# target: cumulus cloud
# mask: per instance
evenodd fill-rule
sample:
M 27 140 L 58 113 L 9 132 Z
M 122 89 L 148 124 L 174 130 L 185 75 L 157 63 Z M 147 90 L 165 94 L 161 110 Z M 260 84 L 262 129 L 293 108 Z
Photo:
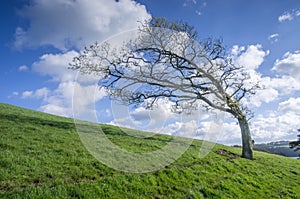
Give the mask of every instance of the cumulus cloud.
M 27 98 L 32 97 L 33 93 L 33 91 L 24 91 L 22 94 L 22 98 Z
M 284 113 L 291 112 L 298 113 L 300 116 L 300 98 L 296 98 L 292 97 L 290 98 L 286 101 L 280 102 L 279 105 L 278 110 L 280 113 Z
M 76 103 L 76 114 L 86 114 L 86 112 L 91 112 L 91 107 L 97 100 L 101 99 L 104 95 L 103 91 L 99 92 L 95 91 L 96 87 L 96 82 L 94 77 L 88 76 L 83 76 L 75 83 L 77 73 L 69 69 L 68 68 L 69 64 L 75 56 L 80 55 L 75 51 L 67 51 L 69 52 L 54 54 L 46 54 L 40 57 L 38 61 L 34 62 L 32 66 L 32 70 L 42 75 L 48 76 L 53 81 L 58 82 L 58 87 L 52 90 L 45 88 L 39 89 L 35 91 L 27 91 L 23 93 L 23 98 L 35 97 L 36 98 L 41 98 L 43 99 L 43 105 L 38 109 L 42 111 L 53 114 L 70 117 L 72 116 L 72 102 Z M 42 98 L 45 94 L 47 97 Z
M 172 106 L 175 104 L 166 98 L 164 99 L 159 99 L 156 103 L 153 109 L 147 109 L 142 105 L 136 108 L 130 108 L 130 107 L 112 103 L 112 107 L 111 111 L 113 116 L 113 120 L 109 123 L 114 125 L 146 131 L 177 136 L 181 136 L 193 138 L 202 138 L 211 130 L 209 123 L 214 122 L 209 112 L 202 110 L 194 111 L 189 114 L 180 114 L 172 112 Z M 206 138 L 209 139 L 210 137 Z
M 27 71 L 30 69 L 25 65 L 21 65 L 18 69 L 20 72 Z
M 258 142 L 265 142 L 265 140 L 272 141 L 286 140 L 290 140 L 294 139 L 295 135 L 295 130 L 299 128 L 300 114 L 300 97 L 291 97 L 286 100 L 278 103 L 277 109 L 275 104 L 273 109 L 265 114 L 261 114 L 256 117 L 251 122 L 250 128 L 254 139 Z
M 300 80 L 300 51 L 295 51 L 294 53 L 290 53 L 290 52 L 285 53 L 282 59 L 277 59 L 272 70 L 284 75 L 288 75 Z
M 300 91 L 300 51 L 296 51 L 293 53 L 287 52 L 281 59 L 277 59 L 274 64 L 272 71 L 276 72 L 277 77 L 264 76 L 258 72 L 259 67 L 263 62 L 266 56 L 270 53 L 269 50 L 264 50 L 260 44 L 255 45 L 251 45 L 247 47 L 243 46 L 232 46 L 231 52 L 233 59 L 234 63 L 245 67 L 250 75 L 250 79 L 245 82 L 247 83 L 256 82 L 260 82 L 263 89 L 257 91 L 255 95 L 250 97 L 248 100 L 243 100 L 243 103 L 248 106 L 260 107 L 264 103 L 268 103 L 273 102 L 279 99 L 279 97 L 292 94 L 297 91 Z
M 166 99 L 161 99 L 155 104 L 155 108 L 151 109 L 147 109 L 142 104 L 137 107 L 129 107 L 114 101 L 112 101 L 111 106 L 111 111 L 115 119 L 110 123 L 115 125 L 125 127 L 129 127 L 146 131 L 158 131 L 164 124 L 167 119 L 172 118 L 176 116 L 171 110 L 173 103 Z
M 65 51 L 75 47 L 75 48 L 80 49 L 84 46 L 89 45 L 96 41 L 101 41 L 115 34 L 131 29 L 136 29 L 140 21 L 151 18 L 144 5 L 139 4 L 131 0 L 110 1 L 104 0 L 78 0 L 74 1 L 70 0 L 46 0 L 42 1 L 36 0 L 31 0 L 28 5 L 19 10 L 19 16 L 29 21 L 28 27 L 17 27 L 15 34 L 15 47 L 20 48 L 25 46 L 34 47 L 38 47 L 44 45 L 51 45 L 61 50 Z
M 39 108 L 39 110 L 44 112 L 47 113 L 56 115 L 66 117 L 71 117 L 71 113 L 69 109 L 67 108 L 69 107 L 64 107 L 60 105 L 58 105 L 51 103 L 53 104 L 50 104 L 44 105 Z
M 57 82 L 57 87 L 53 89 L 45 88 L 29 91 L 24 91 L 21 96 L 24 98 L 35 98 L 42 99 L 41 111 L 64 116 L 72 117 L 72 102 L 76 104 L 75 113 L 78 117 L 81 113 L 82 119 L 94 111 L 93 103 L 105 96 L 105 91 L 97 89 L 96 80 L 99 78 L 92 76 L 82 76 L 75 82 L 77 74 L 73 71 L 68 69 L 69 64 L 75 56 L 78 56 L 80 50 L 96 41 L 100 42 L 115 34 L 130 30 L 135 29 L 139 26 L 139 22 L 150 18 L 151 17 L 144 6 L 132 0 L 109 1 L 105 0 L 78 0 L 74 1 L 70 0 L 46 0 L 42 1 L 36 0 L 30 0 L 29 3 L 18 11 L 19 16 L 24 19 L 28 20 L 28 26 L 16 27 L 14 47 L 21 49 L 25 47 L 39 47 L 49 45 L 54 47 L 62 52 L 55 54 L 50 53 L 42 55 L 37 61 L 32 64 L 33 71 L 48 77 L 53 81 Z
M 50 77 L 52 81 L 58 82 L 58 87 L 52 90 L 48 88 L 41 88 L 34 91 L 26 91 L 22 93 L 22 98 L 34 98 L 43 100 L 43 105 L 38 109 L 41 111 L 57 115 L 72 117 L 73 114 L 72 103 L 76 104 L 76 107 L 74 109 L 77 116 L 81 114 L 81 118 L 84 119 L 84 115 L 85 116 L 93 112 L 93 107 L 94 103 L 100 99 L 105 96 L 105 91 L 97 89 L 97 78 L 90 76 L 82 76 L 76 83 L 76 73 L 68 68 L 69 64 L 73 58 L 73 57 L 78 55 L 78 53 L 74 51 L 68 51 L 70 52 L 55 54 L 46 54 L 41 56 L 39 60 L 33 63 L 32 67 L 34 71 L 42 75 Z
M 248 47 L 242 46 L 234 45 L 231 50 L 231 52 L 233 59 L 234 63 L 244 67 L 247 69 L 252 69 L 252 70 L 256 69 L 263 63 L 265 56 L 266 56 L 270 53 L 269 50 L 265 51 L 262 49 L 262 45 L 258 44 L 254 45 L 252 45 L 246 46 Z
M 273 141 L 286 140 L 293 140 L 295 137 L 295 130 L 299 129 L 300 113 L 300 98 L 295 97 L 291 97 L 286 100 L 274 105 L 273 111 L 265 112 L 264 114 L 260 114 L 253 118 L 249 123 L 252 136 L 256 143 L 266 142 L 266 140 L 269 142 Z M 224 122 L 217 138 L 217 142 L 221 143 L 233 145 L 234 144 L 241 144 L 241 134 L 239 126 L 237 122 L 233 119 L 227 118 Z M 208 126 L 211 125 L 211 122 L 205 122 L 198 124 L 197 128 L 198 136 L 195 138 L 203 139 L 209 130 Z
M 283 96 L 292 94 L 297 91 L 300 91 L 300 81 L 296 79 L 291 76 L 284 76 L 286 75 L 272 78 L 270 77 L 266 77 L 262 78 L 262 83 L 266 88 L 267 89 L 274 89 L 278 91 L 279 95 L 279 96 Z
M 180 136 L 184 137 L 195 138 L 197 134 L 198 125 L 196 121 L 194 120 L 190 120 L 192 121 L 182 122 L 178 122 L 178 121 L 167 125 L 163 128 L 161 129 L 160 133 L 176 136 Z
M 222 128 L 220 131 L 220 136 L 219 134 L 218 142 L 226 144 L 231 144 L 229 145 L 237 144 L 241 144 L 241 131 L 239 126 L 237 122 L 228 120 L 223 123 Z
M 142 103 L 139 107 L 130 107 L 118 104 L 113 102 L 112 105 L 112 111 L 114 119 L 111 124 L 125 127 L 129 127 L 146 131 L 152 131 L 159 132 L 167 134 L 173 134 L 173 131 L 166 131 L 165 126 L 175 122 L 184 123 L 184 121 L 189 121 L 202 119 L 206 119 L 209 115 L 204 111 L 196 111 L 191 114 L 185 115 L 181 115 L 176 113 L 172 111 L 173 107 L 176 104 L 165 98 L 163 99 L 159 99 L 154 105 L 153 109 L 146 109 Z
M 21 98 L 26 99 L 42 99 L 43 105 L 39 107 L 39 110 L 45 112 L 52 114 L 69 117 L 73 117 L 73 109 L 76 117 L 83 119 L 91 119 L 84 117 L 94 113 L 94 104 L 101 99 L 106 96 L 105 91 L 94 84 L 82 85 L 79 83 L 72 81 L 68 81 L 66 82 L 61 82 L 56 89 L 52 90 L 46 87 L 40 88 L 36 90 L 26 91 L 22 92 Z M 19 92 L 14 92 L 13 95 L 19 95 Z M 72 107 L 73 104 L 76 107 Z
M 281 22 L 288 20 L 289 21 L 293 20 L 294 16 L 290 13 L 285 13 L 283 14 L 278 17 L 278 21 Z
M 244 67 L 250 76 L 250 79 L 246 80 L 244 84 L 251 86 L 255 83 L 259 82 L 264 89 L 258 90 L 255 95 L 250 97 L 249 99 L 245 99 L 242 101 L 244 105 L 250 106 L 260 107 L 263 102 L 268 103 L 274 101 L 279 95 L 277 90 L 271 87 L 266 86 L 264 77 L 257 71 L 261 65 L 264 61 L 266 56 L 271 52 L 263 49 L 262 45 L 256 44 L 257 45 L 242 46 L 234 45 L 231 50 L 231 54 L 233 62 L 238 65 Z
M 267 88 L 259 90 L 254 95 L 250 97 L 250 101 L 249 104 L 256 107 L 260 107 L 261 106 L 264 101 L 264 103 L 268 103 L 272 102 L 278 98 L 279 94 L 279 92 L 275 89 L 269 87 L 265 87 Z
M 265 141 L 266 140 L 270 141 L 289 140 L 293 140 L 295 136 L 295 130 L 299 128 L 300 114 L 299 108 L 300 103 L 300 99 L 292 97 L 285 101 L 279 103 L 277 110 L 272 111 L 265 115 L 260 115 L 252 122 L 251 129 L 254 138 L 259 142 Z
M 262 76 L 258 73 L 254 72 L 257 74 L 251 74 L 251 78 L 253 78 L 253 76 L 256 81 L 259 81 L 262 87 L 263 88 L 256 91 L 255 95 L 251 96 L 248 101 L 244 101 L 246 105 L 250 106 L 259 107 L 264 103 L 270 103 L 280 99 L 280 97 L 282 97 L 294 94 L 295 92 L 300 91 L 300 81 L 290 76 L 285 76 L 287 75 L 275 77 L 263 76 Z
M 100 89 L 98 85 L 96 84 L 91 84 L 83 85 L 77 82 L 76 82 L 74 86 L 74 92 L 72 97 L 73 103 L 73 112 L 74 116 L 78 116 L 75 118 L 89 119 L 91 112 L 94 116 L 95 114 L 95 109 L 94 105 L 100 100 L 106 96 L 106 92 L 104 89 Z
M 22 92 L 22 98 L 35 98 L 37 99 L 46 98 L 50 91 L 48 88 L 44 87 L 39 89 L 38 89 L 34 91 L 26 91 Z
M 296 17 L 300 16 L 300 10 L 293 9 L 295 10 L 292 10 L 285 12 L 281 15 L 278 17 L 278 21 L 281 22 L 287 21 L 291 21 Z
M 40 57 L 38 61 L 34 62 L 32 66 L 33 71 L 37 72 L 43 75 L 46 75 L 52 78 L 53 81 L 61 82 L 74 80 L 76 75 L 77 74 L 69 69 L 68 68 L 69 64 L 72 60 L 74 57 L 79 55 L 80 54 L 75 51 L 68 51 L 70 52 L 55 54 L 45 54 Z

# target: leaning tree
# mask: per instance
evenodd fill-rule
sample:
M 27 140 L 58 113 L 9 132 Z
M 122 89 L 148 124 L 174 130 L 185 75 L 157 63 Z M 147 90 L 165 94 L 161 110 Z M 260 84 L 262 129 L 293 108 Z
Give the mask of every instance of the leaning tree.
M 120 100 L 129 104 L 146 104 L 146 108 L 152 108 L 157 101 L 161 98 L 166 98 L 174 103 L 174 111 L 182 112 L 188 110 L 200 108 L 215 109 L 229 113 L 238 121 L 240 127 L 242 140 L 242 157 L 249 159 L 253 159 L 253 146 L 248 122 L 250 117 L 250 112 L 248 108 L 242 104 L 242 100 L 253 94 L 258 87 L 257 83 L 251 83 L 246 69 L 241 66 L 235 65 L 231 60 L 220 40 L 211 38 L 203 40 L 199 39 L 196 29 L 187 24 L 182 22 L 170 22 L 163 18 L 154 18 L 141 24 L 137 31 L 138 33 L 135 38 L 123 43 L 118 46 L 113 46 L 106 42 L 100 44 L 96 43 L 85 49 L 80 56 L 74 58 L 70 68 L 79 71 L 84 74 L 94 74 L 98 75 L 100 79 L 99 84 L 106 89 L 110 97 Z

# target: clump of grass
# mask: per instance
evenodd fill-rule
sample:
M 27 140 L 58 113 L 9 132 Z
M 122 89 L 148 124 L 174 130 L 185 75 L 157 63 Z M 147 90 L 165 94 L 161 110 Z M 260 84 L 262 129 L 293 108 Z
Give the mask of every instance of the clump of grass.
M 125 173 L 111 169 L 95 159 L 86 149 L 81 142 L 77 133 L 72 119 L 64 118 L 20 108 L 0 103 L 0 198 L 300 198 L 300 165 L 298 160 L 260 152 L 255 152 L 255 160 L 252 161 L 240 158 L 241 152 L 239 148 L 234 148 L 217 144 L 209 154 L 203 158 L 198 157 L 202 143 L 200 140 L 194 140 L 192 144 L 188 149 L 178 160 L 162 169 L 155 172 L 140 174 Z M 171 136 L 161 135 L 143 139 L 130 136 L 124 133 L 117 127 L 106 125 L 102 125 L 103 130 L 112 142 L 129 151 L 136 152 L 145 152 L 155 150 L 166 145 L 172 138 Z M 132 133 L 144 133 L 136 131 Z

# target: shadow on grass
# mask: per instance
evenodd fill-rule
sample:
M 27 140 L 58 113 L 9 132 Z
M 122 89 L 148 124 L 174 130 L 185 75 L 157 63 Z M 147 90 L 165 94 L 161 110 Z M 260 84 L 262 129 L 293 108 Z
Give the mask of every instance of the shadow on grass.
M 73 122 L 69 122 L 57 121 L 49 119 L 43 119 L 36 117 L 27 116 L 11 114 L 4 114 L 0 113 L 0 120 L 4 121 L 7 120 L 18 123 L 25 124 L 23 123 L 28 123 L 36 125 L 47 126 L 63 129 L 74 129 L 75 127 L 75 126 Z

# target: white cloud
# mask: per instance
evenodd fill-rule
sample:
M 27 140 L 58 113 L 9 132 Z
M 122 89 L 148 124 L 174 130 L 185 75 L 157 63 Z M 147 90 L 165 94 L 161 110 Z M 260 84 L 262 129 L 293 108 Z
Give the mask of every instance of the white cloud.
M 48 88 L 44 87 L 44 88 L 37 89 L 34 94 L 34 97 L 39 98 L 43 98 L 47 97 L 47 96 L 50 91 Z
M 38 89 L 34 91 L 24 91 L 22 94 L 22 98 L 33 98 L 37 99 L 46 98 L 48 94 L 51 91 L 48 88 L 44 87 L 39 89 Z
M 51 77 L 53 81 L 59 81 L 57 82 L 74 80 L 76 75 L 76 73 L 69 69 L 68 68 L 70 63 L 74 57 L 80 55 L 76 52 L 74 51 L 70 51 L 63 54 L 46 54 L 42 56 L 41 56 L 39 61 L 33 63 L 32 67 L 34 71 L 39 73 L 43 75 L 47 75 Z
M 30 69 L 25 65 L 21 65 L 18 69 L 20 72 L 27 71 Z
M 288 20 L 290 21 L 293 20 L 294 17 L 293 16 L 291 13 L 284 13 L 284 14 L 279 16 L 278 19 L 279 22 L 282 22 Z
M 69 109 L 69 107 L 64 107 L 60 105 L 52 104 L 46 104 L 48 105 L 44 105 L 39 108 L 42 111 L 46 113 L 57 115 L 65 117 L 71 117 L 71 113 Z
M 81 117 L 82 119 L 85 117 L 90 117 L 90 113 L 92 113 L 94 117 L 95 113 L 96 114 L 94 105 L 100 100 L 107 95 L 104 89 L 100 89 L 97 84 L 93 84 L 83 85 L 77 82 L 75 83 L 74 84 L 74 92 L 72 96 L 73 104 L 73 114 L 77 116 L 76 118 L 77 118 Z
M 141 120 L 150 118 L 154 118 L 158 120 L 163 120 L 167 118 L 173 118 L 175 113 L 172 112 L 172 107 L 174 104 L 166 98 L 162 99 L 159 99 L 154 106 L 155 107 L 151 110 L 148 110 L 143 107 L 145 106 L 141 106 L 134 110 L 130 115 L 136 120 Z
M 43 105 L 38 109 L 41 111 L 57 115 L 69 117 L 73 117 L 73 109 L 72 104 L 74 104 L 74 112 L 75 116 L 77 116 L 83 119 L 89 119 L 91 118 L 85 118 L 86 115 L 93 114 L 95 110 L 94 109 L 94 103 L 101 99 L 105 96 L 105 91 L 97 89 L 97 85 L 81 85 L 78 83 L 71 81 L 66 82 L 61 82 L 55 90 L 51 91 L 46 88 L 37 89 L 36 91 L 26 91 L 27 97 L 36 98 L 43 98 Z
M 72 103 L 73 82 L 69 81 L 71 82 L 64 82 L 59 84 L 58 88 L 52 91 L 49 94 L 48 98 L 47 98 L 43 100 L 43 105 L 38 109 L 41 111 L 46 112 L 52 114 L 69 117 L 73 116 L 72 115 L 72 108 L 71 110 L 72 104 Z
M 286 101 L 280 102 L 279 105 L 278 110 L 280 113 L 284 113 L 291 112 L 298 113 L 300 117 L 300 98 L 296 98 L 292 97 L 290 98 Z M 300 122 L 299 125 L 300 127 Z
M 274 43 L 278 42 L 279 34 L 277 33 L 273 34 L 271 34 L 268 38 L 268 40 L 272 42 L 273 43 Z
M 277 109 L 274 110 L 264 115 L 261 114 L 250 121 L 250 129 L 252 134 L 252 138 L 258 143 L 267 141 L 290 140 L 295 138 L 295 130 L 299 128 L 300 114 L 300 98 L 291 98 L 283 102 L 279 103 Z M 194 117 L 187 118 L 184 116 L 184 120 L 177 120 L 174 122 L 166 123 L 160 128 L 152 128 L 151 131 L 171 135 L 188 137 L 200 139 L 206 139 L 210 131 L 210 127 L 213 122 L 208 118 L 197 120 L 200 118 Z M 213 139 L 219 143 L 230 144 L 241 144 L 241 132 L 238 123 L 234 119 L 224 120 L 222 127 L 218 129 L 221 134 L 214 135 Z M 122 117 L 124 118 L 119 118 L 119 122 L 124 124 L 120 126 L 125 126 L 131 128 L 136 128 L 137 126 L 130 125 L 129 118 Z M 144 119 L 148 119 L 145 116 Z
M 255 73 L 251 73 L 251 80 L 254 79 L 254 81 L 258 81 L 262 87 L 262 89 L 257 90 L 255 95 L 251 96 L 249 100 L 243 101 L 245 105 L 257 107 L 259 107 L 264 103 L 270 103 L 280 99 L 280 97 L 287 96 L 293 94 L 297 91 L 300 91 L 300 81 L 299 81 L 294 78 L 290 76 L 284 76 L 276 77 L 272 78 L 267 76 L 263 77 L 259 74 L 256 71 Z
M 263 102 L 265 103 L 269 103 L 272 102 L 278 98 L 279 94 L 277 90 L 272 88 L 264 88 L 266 89 L 259 90 L 254 94 L 256 95 L 251 96 L 249 104 L 253 105 L 257 107 L 260 107 Z
M 69 69 L 69 64 L 72 62 L 73 58 L 79 55 L 79 53 L 75 51 L 67 51 L 69 52 L 54 54 L 45 54 L 40 57 L 38 61 L 37 61 L 32 64 L 32 68 L 34 72 L 38 72 L 39 74 L 51 77 L 51 80 L 57 82 L 62 82 L 75 81 L 76 77 L 78 82 L 85 83 L 95 83 L 96 80 L 99 80 L 99 77 L 95 75 L 81 75 L 77 76 L 77 71 L 72 71 L 74 70 Z
M 83 46 L 89 45 L 97 41 L 101 41 L 117 33 L 138 27 L 139 21 L 151 18 L 144 5 L 141 5 L 131 0 L 110 1 L 104 0 L 79 0 L 75 1 L 67 0 L 45 0 L 41 1 L 35 0 L 31 0 L 29 5 L 24 7 L 19 11 L 19 15 L 23 18 L 29 20 L 29 27 L 17 27 L 15 35 L 15 47 L 21 48 L 25 46 L 34 47 L 38 47 L 44 45 L 51 45 L 61 50 L 65 51 L 74 47 L 81 50 Z
M 196 121 L 194 120 L 189 120 L 191 121 L 181 122 L 177 122 L 167 125 L 159 131 L 159 133 L 171 135 L 175 136 L 179 136 L 193 138 L 197 136 L 197 131 L 198 125 Z
M 120 126 L 143 130 L 146 131 L 153 131 L 157 132 L 161 130 L 167 121 L 171 119 L 173 120 L 180 121 L 181 117 L 179 114 L 172 112 L 172 106 L 175 104 L 167 99 L 159 99 L 154 105 L 153 109 L 147 109 L 142 105 L 136 108 L 130 108 L 127 106 L 121 105 L 118 103 L 113 101 L 111 110 L 114 117 L 112 124 Z
M 242 101 L 244 105 L 250 106 L 260 107 L 263 102 L 268 103 L 274 101 L 279 95 L 277 90 L 271 87 L 269 87 L 265 84 L 265 80 L 262 76 L 257 70 L 261 65 L 264 61 L 265 57 L 271 52 L 268 50 L 263 50 L 262 45 L 258 44 L 256 45 L 250 45 L 246 47 L 244 46 L 238 46 L 236 45 L 232 47 L 231 52 L 232 59 L 234 63 L 243 67 L 244 67 L 250 76 L 250 79 L 245 81 L 246 86 L 252 87 L 252 85 L 259 82 L 265 89 L 257 90 L 255 95 L 251 96 L 249 99 L 245 99 Z
M 40 60 L 32 64 L 33 71 L 40 73 L 40 74 L 49 76 L 53 82 L 54 81 L 59 82 L 58 87 L 52 90 L 45 88 L 41 88 L 34 91 L 26 91 L 22 93 L 22 98 L 31 98 L 42 99 L 42 106 L 38 109 L 44 112 L 64 116 L 71 117 L 73 113 L 72 110 L 72 101 L 76 104 L 75 110 L 77 115 L 82 114 L 82 119 L 89 113 L 93 113 L 93 103 L 105 96 L 104 90 L 96 91 L 97 85 L 94 77 L 89 76 L 85 76 L 81 77 L 79 81 L 75 82 L 76 76 L 75 72 L 67 68 L 73 57 L 78 55 L 78 53 L 74 51 L 70 51 L 63 54 L 46 54 L 40 57 Z
M 197 4 L 197 0 L 185 0 L 183 4 L 183 7 L 187 7 L 188 5 L 192 4 L 193 6 Z
M 260 107 L 263 102 L 266 103 L 268 103 L 274 101 L 279 95 L 278 91 L 272 87 L 267 84 L 265 78 L 267 77 L 262 77 L 262 75 L 255 70 L 251 70 L 248 70 L 250 77 L 251 78 L 245 81 L 247 87 L 247 84 L 251 86 L 252 85 L 258 82 L 261 88 L 256 90 L 255 95 L 250 96 L 249 99 L 245 99 L 241 102 L 244 102 L 244 105 L 246 105 L 250 107 L 252 106 L 256 107 Z
M 12 93 L 14 96 L 18 96 L 19 94 L 20 93 L 15 91 Z
M 262 45 L 258 44 L 256 45 L 250 45 L 246 47 L 242 46 L 238 46 L 236 45 L 232 47 L 231 54 L 232 54 L 234 63 L 244 67 L 247 69 L 256 69 L 263 63 L 265 56 L 267 56 L 269 54 L 269 50 L 265 51 L 262 49 Z
M 200 132 L 199 129 L 204 124 L 210 122 L 210 116 L 208 112 L 203 110 L 195 111 L 190 114 L 180 114 L 172 112 L 172 106 L 175 104 L 166 98 L 164 99 L 159 99 L 152 109 L 145 109 L 143 105 L 136 108 L 129 108 L 126 106 L 121 105 L 112 103 L 112 107 L 111 111 L 113 116 L 113 121 L 110 122 L 110 124 L 130 128 L 137 129 L 145 131 L 171 135 L 190 137 L 192 138 L 199 137 Z M 208 132 L 201 131 L 202 138 Z M 208 128 L 211 126 L 208 126 L 207 130 L 211 130 Z
M 277 90 L 280 96 L 289 95 L 296 91 L 300 91 L 300 81 L 290 76 L 283 76 L 279 77 L 275 77 L 273 78 L 269 77 L 265 77 L 261 80 L 263 85 L 268 89 L 273 89 Z
M 286 12 L 279 16 L 278 19 L 279 22 L 290 21 L 291 21 L 296 17 L 300 16 L 300 10 L 294 9 L 293 10 Z
M 243 51 L 245 51 L 245 47 L 243 46 L 234 45 L 231 50 L 231 55 L 232 53 L 233 57 L 237 58 L 239 54 Z
M 299 128 L 300 115 L 300 111 L 299 107 L 300 103 L 300 98 L 294 98 L 292 97 L 285 101 L 279 103 L 277 110 L 272 111 L 265 115 L 260 115 L 256 117 L 254 121 L 252 121 L 251 129 L 253 136 L 257 141 L 261 142 L 266 140 L 270 141 L 287 140 L 291 140 L 295 138 L 295 130 Z
M 229 145 L 237 144 L 241 144 L 241 131 L 239 125 L 234 121 L 225 121 L 222 127 L 218 140 L 218 142 L 226 144 L 231 144 Z
M 28 98 L 32 97 L 33 93 L 33 91 L 24 91 L 22 94 L 22 98 Z
M 295 137 L 295 130 L 299 128 L 300 114 L 300 98 L 291 97 L 286 100 L 279 103 L 276 110 L 276 105 L 271 112 L 265 114 L 261 114 L 254 118 L 251 122 L 250 128 L 254 139 L 259 142 L 265 142 L 267 139 L 270 143 L 271 141 L 288 140 L 293 140 Z
M 102 41 L 115 34 L 137 28 L 140 22 L 151 17 L 144 6 L 139 4 L 132 0 L 109 1 L 105 0 L 79 0 L 75 1 L 69 0 L 45 0 L 41 1 L 35 0 L 30 0 L 28 5 L 23 7 L 18 13 L 24 19 L 28 20 L 28 26 L 18 27 L 15 33 L 15 47 L 19 48 L 28 47 L 39 47 L 45 45 L 50 45 L 62 51 L 64 53 L 50 54 L 45 54 L 32 64 L 33 71 L 46 76 L 50 77 L 52 81 L 58 82 L 58 87 L 52 90 L 42 88 L 34 91 L 26 91 L 22 93 L 22 98 L 33 98 L 42 99 L 41 111 L 64 116 L 72 117 L 72 100 L 76 103 L 75 114 L 82 114 L 83 118 L 94 111 L 93 103 L 105 96 L 104 90 L 95 91 L 97 77 L 91 76 L 82 76 L 75 82 L 77 73 L 67 68 L 75 55 L 76 56 L 80 55 L 77 51 L 82 50 L 84 46 L 89 45 L 97 41 Z M 73 99 L 73 89 L 75 91 Z
M 297 91 L 300 91 L 300 52 L 298 51 L 291 53 L 286 53 L 282 59 L 275 60 L 274 66 L 272 70 L 277 72 L 279 75 L 275 77 L 263 76 L 257 70 L 263 62 L 265 57 L 269 54 L 269 51 L 264 51 L 261 45 L 251 45 L 247 47 L 241 46 L 233 46 L 231 52 L 233 59 L 234 63 L 240 65 L 244 66 L 249 70 L 247 70 L 250 75 L 250 79 L 246 81 L 246 83 L 259 82 L 264 89 L 257 90 L 256 94 L 252 96 L 247 100 L 243 100 L 243 103 L 248 106 L 260 107 L 264 103 L 268 103 L 273 102 L 279 99 L 279 97 L 288 95 L 292 94 Z
M 295 51 L 294 53 L 290 53 L 290 52 L 285 53 L 282 59 L 277 59 L 272 70 L 285 75 L 289 75 L 299 80 L 300 80 L 300 51 Z

